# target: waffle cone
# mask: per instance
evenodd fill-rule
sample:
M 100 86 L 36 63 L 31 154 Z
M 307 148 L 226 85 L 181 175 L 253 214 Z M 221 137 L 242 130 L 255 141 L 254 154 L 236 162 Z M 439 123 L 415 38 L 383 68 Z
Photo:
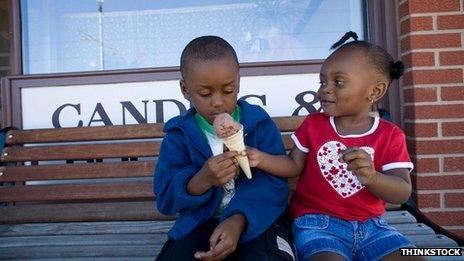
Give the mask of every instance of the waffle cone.
M 230 151 L 236 151 L 240 152 L 245 150 L 244 138 L 243 133 L 243 125 L 240 130 L 236 133 L 232 135 L 227 138 L 222 139 L 223 142 Z M 252 176 L 248 158 L 245 156 L 240 155 L 236 157 L 239 164 L 239 165 L 249 180 Z

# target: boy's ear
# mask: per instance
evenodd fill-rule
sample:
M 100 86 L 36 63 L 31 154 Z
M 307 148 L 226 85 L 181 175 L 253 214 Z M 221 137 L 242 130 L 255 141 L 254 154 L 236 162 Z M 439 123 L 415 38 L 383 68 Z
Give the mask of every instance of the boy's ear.
M 388 88 L 388 83 L 384 81 L 380 81 L 376 83 L 372 89 L 370 94 L 369 99 L 370 100 L 374 103 L 378 102 L 386 93 Z
M 190 97 L 187 86 L 185 84 L 184 80 L 180 80 L 179 85 L 180 83 L 180 88 L 183 96 L 185 99 L 190 101 Z

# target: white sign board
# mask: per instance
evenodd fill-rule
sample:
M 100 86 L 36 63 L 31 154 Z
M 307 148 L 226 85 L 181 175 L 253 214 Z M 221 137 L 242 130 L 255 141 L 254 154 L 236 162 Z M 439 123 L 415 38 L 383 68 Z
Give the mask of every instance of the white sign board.
M 92 126 L 163 122 L 183 112 L 190 107 L 190 103 L 181 96 L 178 80 L 159 81 L 82 85 L 21 88 L 22 123 L 23 129 L 50 128 L 85 126 Z M 249 102 L 261 106 L 272 116 L 306 115 L 310 111 L 318 110 L 320 106 L 316 102 L 315 92 L 317 91 L 319 79 L 317 74 L 293 74 L 289 75 L 278 75 L 241 77 L 241 86 L 239 98 L 245 99 Z

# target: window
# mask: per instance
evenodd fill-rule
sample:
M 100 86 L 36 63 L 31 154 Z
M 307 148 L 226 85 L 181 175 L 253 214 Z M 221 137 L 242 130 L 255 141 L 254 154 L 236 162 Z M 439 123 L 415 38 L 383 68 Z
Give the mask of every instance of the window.
M 38 1 L 32 0 L 22 0 L 21 5 L 22 21 L 23 65 L 24 74 L 110 70 L 117 69 L 145 68 L 178 66 L 180 54 L 185 45 L 195 37 L 203 35 L 219 35 L 234 45 L 241 63 L 256 62 L 291 61 L 327 58 L 330 45 L 339 39 L 344 32 L 351 30 L 363 36 L 365 28 L 363 0 L 247 0 L 192 1 L 178 0 L 173 1 L 127 0 L 85 0 L 73 1 L 51 0 Z

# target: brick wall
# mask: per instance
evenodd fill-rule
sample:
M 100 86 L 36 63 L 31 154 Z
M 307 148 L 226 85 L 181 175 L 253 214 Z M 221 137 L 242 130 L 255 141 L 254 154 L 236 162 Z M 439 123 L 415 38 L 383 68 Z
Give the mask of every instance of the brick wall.
M 403 100 L 402 104 L 403 108 L 404 129 L 407 135 L 410 152 L 416 166 L 413 176 L 413 196 L 420 210 L 433 221 L 452 232 L 464 237 L 464 80 L 463 76 L 464 62 L 464 13 L 463 0 L 402 0 L 398 2 L 399 32 L 399 47 L 401 58 L 405 63 L 406 71 L 401 83 Z

